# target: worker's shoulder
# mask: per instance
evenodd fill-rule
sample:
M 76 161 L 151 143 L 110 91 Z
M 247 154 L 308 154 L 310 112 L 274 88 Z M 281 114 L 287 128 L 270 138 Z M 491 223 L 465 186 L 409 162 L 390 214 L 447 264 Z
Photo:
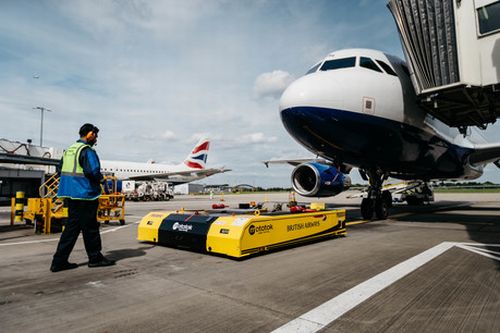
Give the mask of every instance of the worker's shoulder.
M 80 156 L 82 158 L 86 158 L 86 159 L 90 158 L 97 157 L 97 153 L 90 145 L 86 145 L 81 149 Z

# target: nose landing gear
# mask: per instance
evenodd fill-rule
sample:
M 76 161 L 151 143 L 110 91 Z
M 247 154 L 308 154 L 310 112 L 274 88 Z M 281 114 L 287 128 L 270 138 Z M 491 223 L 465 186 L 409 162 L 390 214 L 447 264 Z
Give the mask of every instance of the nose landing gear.
M 369 181 L 369 185 L 367 198 L 363 198 L 361 205 L 361 214 L 364 220 L 365 219 L 370 221 L 375 213 L 377 219 L 385 219 L 388 217 L 389 209 L 392 205 L 392 194 L 388 191 L 382 191 L 383 182 L 389 177 L 379 169 L 370 169 L 363 172 Z

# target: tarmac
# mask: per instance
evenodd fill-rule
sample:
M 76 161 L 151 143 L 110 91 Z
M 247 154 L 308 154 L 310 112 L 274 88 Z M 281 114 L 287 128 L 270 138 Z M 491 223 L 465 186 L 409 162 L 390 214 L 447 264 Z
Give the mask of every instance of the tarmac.
M 334 207 L 346 209 L 349 223 L 347 237 L 329 239 L 239 260 L 137 242 L 137 226 L 142 216 L 153 210 L 207 209 L 222 196 L 179 196 L 168 202 L 127 202 L 126 225 L 113 224 L 105 225 L 101 229 L 104 255 L 118 261 L 115 266 L 89 269 L 82 239 L 78 240 L 70 260 L 81 265 L 77 269 L 55 273 L 48 270 L 60 235 L 35 235 L 32 229 L 1 227 L 0 238 L 0 332 L 270 332 L 274 331 L 289 332 L 414 332 L 500 332 L 500 194 L 437 194 L 436 203 L 420 206 L 398 205 L 392 209 L 389 219 L 369 222 L 360 220 L 359 199 L 348 199 L 343 195 L 324 200 Z M 224 195 L 224 202 L 231 206 L 250 201 L 288 201 L 288 193 L 245 195 Z M 0 208 L 0 225 L 8 224 L 8 208 Z

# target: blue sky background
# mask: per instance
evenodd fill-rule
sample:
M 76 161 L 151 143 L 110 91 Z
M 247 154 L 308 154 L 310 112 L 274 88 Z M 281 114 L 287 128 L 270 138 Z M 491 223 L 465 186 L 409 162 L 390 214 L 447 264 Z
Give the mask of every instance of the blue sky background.
M 101 130 L 97 148 L 101 159 L 138 161 L 181 162 L 199 137 L 207 135 L 213 139 L 207 165 L 230 167 L 233 172 L 208 178 L 205 183 L 246 183 L 263 186 L 288 186 L 291 168 L 285 166 L 266 169 L 260 161 L 275 158 L 311 156 L 285 132 L 278 115 L 279 96 L 284 87 L 331 51 L 353 47 L 375 48 L 402 57 L 402 51 L 395 25 L 384 0 L 339 1 L 259 0 L 253 1 L 215 0 L 141 1 L 27 1 L 1 0 L 0 8 L 0 137 L 22 141 L 30 138 L 39 143 L 40 113 L 32 109 L 36 105 L 52 109 L 53 113 L 46 113 L 44 127 L 44 145 L 64 148 L 75 139 L 79 126 L 85 122 L 95 123 Z M 490 166 L 481 180 L 500 181 L 498 169 Z M 484 134 L 488 139 L 500 141 L 499 126 L 493 126 Z M 354 181 L 360 180 L 355 171 Z

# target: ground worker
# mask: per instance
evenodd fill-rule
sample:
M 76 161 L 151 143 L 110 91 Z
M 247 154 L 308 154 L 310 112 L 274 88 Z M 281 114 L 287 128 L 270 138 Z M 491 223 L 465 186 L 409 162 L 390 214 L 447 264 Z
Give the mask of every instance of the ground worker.
M 99 129 L 93 125 L 86 123 L 79 129 L 80 139 L 64 152 L 60 167 L 60 182 L 58 192 L 58 197 L 68 200 L 68 219 L 58 244 L 50 269 L 53 272 L 76 268 L 78 264 L 69 262 L 68 259 L 79 235 L 82 230 L 85 248 L 89 259 L 88 267 L 97 267 L 113 265 L 115 261 L 105 258 L 101 252 L 101 241 L 97 219 L 98 199 L 101 194 L 101 188 L 100 183 L 103 179 L 100 169 L 100 163 L 97 154 L 93 148 L 97 140 Z

